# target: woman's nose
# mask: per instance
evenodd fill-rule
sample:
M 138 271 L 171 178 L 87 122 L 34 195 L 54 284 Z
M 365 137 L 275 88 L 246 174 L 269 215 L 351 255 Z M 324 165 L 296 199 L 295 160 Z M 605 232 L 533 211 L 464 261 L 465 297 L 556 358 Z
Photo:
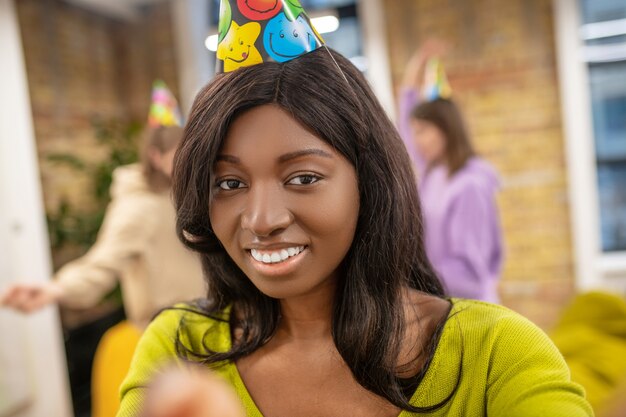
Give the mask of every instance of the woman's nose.
M 285 204 L 283 193 L 278 187 L 261 187 L 259 186 L 248 193 L 249 199 L 247 200 L 245 209 L 241 217 L 241 227 L 257 236 L 265 237 L 274 235 L 279 233 L 285 229 L 292 223 L 293 219 L 292 214 Z

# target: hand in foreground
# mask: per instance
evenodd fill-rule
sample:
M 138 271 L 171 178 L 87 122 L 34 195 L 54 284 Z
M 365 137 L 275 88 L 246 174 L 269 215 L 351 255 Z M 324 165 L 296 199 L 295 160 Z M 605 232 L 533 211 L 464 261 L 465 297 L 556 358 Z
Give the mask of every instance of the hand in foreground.
M 0 307 L 8 307 L 24 313 L 31 313 L 40 309 L 52 303 L 58 302 L 63 293 L 62 288 L 56 283 L 52 281 L 43 283 L 20 283 L 11 285 L 3 291 L 0 291 Z
M 199 366 L 190 366 L 185 368 L 174 368 L 168 369 L 158 376 L 149 387 L 142 417 L 245 417 L 246 414 L 242 405 L 234 390 L 223 380 L 211 372 Z

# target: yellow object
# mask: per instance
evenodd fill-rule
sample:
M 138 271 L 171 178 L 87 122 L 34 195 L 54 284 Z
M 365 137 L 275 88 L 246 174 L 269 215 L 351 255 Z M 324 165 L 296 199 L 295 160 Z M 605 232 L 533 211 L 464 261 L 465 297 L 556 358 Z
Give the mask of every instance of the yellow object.
M 600 292 L 591 292 L 577 296 L 569 307 L 564 311 L 559 322 L 552 332 L 551 337 L 563 355 L 571 370 L 572 380 L 584 386 L 589 401 L 597 414 L 601 415 L 604 408 L 616 394 L 618 387 L 626 382 L 626 300 L 618 296 Z
M 94 360 L 92 378 L 92 417 L 115 417 L 120 404 L 119 388 L 127 373 L 137 344 L 141 335 L 141 331 L 129 322 L 125 321 L 110 328 L 103 336 L 99 343 Z

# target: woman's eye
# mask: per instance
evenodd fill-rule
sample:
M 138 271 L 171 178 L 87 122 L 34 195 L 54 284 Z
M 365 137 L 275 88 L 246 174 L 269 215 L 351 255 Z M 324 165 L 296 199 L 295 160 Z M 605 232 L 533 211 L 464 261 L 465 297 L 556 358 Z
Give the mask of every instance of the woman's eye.
M 223 180 L 219 182 L 218 181 L 218 185 L 221 189 L 226 190 L 232 190 L 240 188 L 244 188 L 244 183 L 238 180 L 230 179 L 228 180 Z
M 293 185 L 309 185 L 315 183 L 320 180 L 320 177 L 313 175 L 307 174 L 309 175 L 300 175 L 293 178 L 288 181 L 288 184 Z

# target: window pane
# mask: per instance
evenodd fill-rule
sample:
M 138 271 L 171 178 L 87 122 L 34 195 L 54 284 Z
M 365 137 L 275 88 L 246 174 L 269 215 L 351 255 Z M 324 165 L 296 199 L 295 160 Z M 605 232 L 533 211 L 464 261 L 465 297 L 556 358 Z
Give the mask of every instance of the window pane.
M 626 62 L 591 64 L 589 70 L 591 89 L 591 94 L 597 157 L 599 161 L 612 160 L 626 160 Z
M 618 251 L 622 251 L 626 250 L 626 162 L 622 162 L 617 164 L 599 164 L 598 169 L 599 192 L 601 215 L 601 224 L 602 248 L 604 252 Z
M 583 23 L 593 23 L 621 19 L 626 18 L 626 0 L 581 0 Z
M 591 64 L 589 69 L 596 154 L 598 173 L 599 200 L 602 246 L 604 251 L 617 251 L 626 250 L 626 62 Z
M 626 22 L 626 0 L 580 0 L 582 23 L 580 35 L 585 46 L 583 55 L 589 63 L 590 94 L 593 119 L 599 198 L 599 206 L 602 248 L 604 252 L 626 251 Z

